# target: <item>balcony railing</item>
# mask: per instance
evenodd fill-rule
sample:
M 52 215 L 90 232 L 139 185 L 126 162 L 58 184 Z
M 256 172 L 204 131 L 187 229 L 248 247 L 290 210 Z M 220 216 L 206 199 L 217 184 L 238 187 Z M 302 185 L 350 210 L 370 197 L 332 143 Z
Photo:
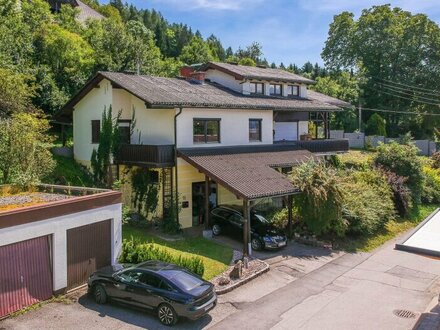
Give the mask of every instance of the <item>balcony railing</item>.
M 283 142 L 275 142 L 274 144 L 280 147 L 285 146 L 288 148 L 296 147 L 299 149 L 305 149 L 313 153 L 328 153 L 349 152 L 349 144 L 347 139 L 324 139 L 322 140 L 295 141 Z
M 117 159 L 118 164 L 141 165 L 153 167 L 170 167 L 175 165 L 174 153 L 175 153 L 174 145 L 139 145 L 125 144 L 121 146 Z

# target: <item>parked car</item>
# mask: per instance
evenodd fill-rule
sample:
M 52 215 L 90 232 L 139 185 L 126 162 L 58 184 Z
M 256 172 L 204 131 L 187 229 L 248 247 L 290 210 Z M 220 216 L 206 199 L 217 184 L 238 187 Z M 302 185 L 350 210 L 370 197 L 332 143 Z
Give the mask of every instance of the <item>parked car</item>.
M 277 249 L 287 245 L 287 238 L 284 232 L 276 229 L 262 216 L 251 210 L 250 215 L 251 221 L 250 225 L 251 229 L 251 245 L 253 250 L 272 249 Z M 210 214 L 211 218 L 212 228 L 213 235 L 228 234 L 232 236 L 236 236 L 243 237 L 243 226 L 244 220 L 242 207 L 237 205 L 220 205 L 212 210 Z
M 179 317 L 185 317 L 194 320 L 203 316 L 216 306 L 217 298 L 213 284 L 204 280 L 185 269 L 172 264 L 156 261 L 148 261 L 126 268 L 120 265 L 106 267 L 97 271 L 90 276 L 88 282 L 89 292 L 98 304 L 103 304 L 110 300 L 156 311 L 157 316 L 162 324 L 169 326 L 175 325 Z

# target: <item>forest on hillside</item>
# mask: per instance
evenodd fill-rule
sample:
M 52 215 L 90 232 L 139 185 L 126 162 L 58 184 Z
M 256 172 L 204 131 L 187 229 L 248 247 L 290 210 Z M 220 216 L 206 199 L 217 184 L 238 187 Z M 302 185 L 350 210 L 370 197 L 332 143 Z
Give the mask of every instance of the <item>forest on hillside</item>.
M 357 20 L 352 13 L 344 12 L 335 16 L 329 28 L 328 36 L 321 55 L 326 67 L 308 62 L 300 66 L 294 63 L 272 63 L 264 57 L 262 45 L 256 42 L 234 49 L 222 44 L 221 40 L 213 34 L 206 36 L 186 25 L 178 22 L 168 22 L 159 11 L 138 8 L 118 0 L 112 0 L 104 5 L 95 0 L 82 0 L 107 18 L 100 20 L 90 20 L 83 24 L 77 21 L 78 10 L 64 4 L 59 13 L 52 13 L 47 2 L 43 0 L 22 1 L 18 0 L 0 0 L 0 117 L 7 117 L 16 112 L 41 110 L 50 117 L 56 113 L 79 88 L 99 70 L 139 72 L 143 74 L 173 77 L 178 75 L 178 69 L 184 64 L 192 64 L 210 61 L 225 61 L 248 65 L 263 65 L 274 68 L 280 68 L 312 78 L 318 82 L 312 88 L 364 108 L 363 127 L 369 134 L 384 133 L 390 136 L 397 136 L 410 132 L 416 138 L 439 138 L 440 114 L 440 30 L 437 24 L 424 15 L 410 13 L 388 5 L 372 7 L 364 10 Z M 333 127 L 352 131 L 357 128 L 357 109 L 351 109 L 333 116 Z

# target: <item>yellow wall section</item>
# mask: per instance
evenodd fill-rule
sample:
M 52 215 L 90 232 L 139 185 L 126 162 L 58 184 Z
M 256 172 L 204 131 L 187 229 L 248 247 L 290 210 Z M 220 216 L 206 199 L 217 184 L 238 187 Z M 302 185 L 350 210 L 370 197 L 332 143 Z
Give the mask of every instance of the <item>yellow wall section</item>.
M 189 208 L 182 208 L 178 218 L 183 228 L 187 228 L 192 226 L 192 183 L 205 181 L 205 175 L 201 173 L 194 167 L 179 157 L 177 161 L 178 179 L 178 186 L 180 202 L 189 201 Z M 242 201 L 224 187 L 217 183 L 218 197 L 218 204 L 242 204 Z

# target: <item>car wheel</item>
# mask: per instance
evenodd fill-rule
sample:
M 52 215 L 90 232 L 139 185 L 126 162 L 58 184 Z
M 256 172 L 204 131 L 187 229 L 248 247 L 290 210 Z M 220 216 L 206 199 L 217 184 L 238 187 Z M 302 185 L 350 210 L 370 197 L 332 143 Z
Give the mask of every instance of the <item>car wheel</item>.
M 214 236 L 216 236 L 220 235 L 221 231 L 221 227 L 217 224 L 214 224 L 212 228 L 212 232 Z
M 261 242 L 258 238 L 252 238 L 251 242 L 251 246 L 253 250 L 257 251 L 262 250 L 263 246 Z
M 178 317 L 176 313 L 172 307 L 170 305 L 166 304 L 162 304 L 158 307 L 157 314 L 159 319 L 161 323 L 167 326 L 171 326 L 176 324 L 178 319 Z
M 101 304 L 105 304 L 107 301 L 107 294 L 103 286 L 99 284 L 94 287 L 94 299 L 96 303 Z

